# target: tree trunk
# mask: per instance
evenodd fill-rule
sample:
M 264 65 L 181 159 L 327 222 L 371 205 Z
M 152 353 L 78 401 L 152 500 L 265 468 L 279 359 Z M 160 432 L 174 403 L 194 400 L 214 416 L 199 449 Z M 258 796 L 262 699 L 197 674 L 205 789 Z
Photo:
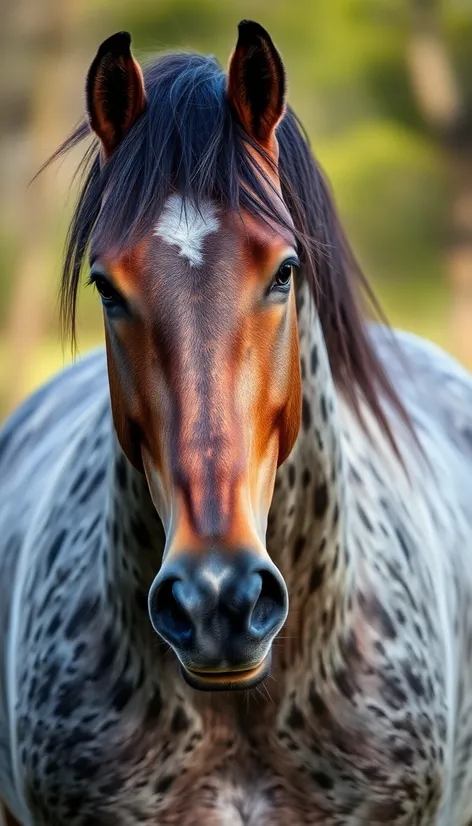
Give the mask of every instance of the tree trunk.
M 450 175 L 452 186 L 452 192 L 450 222 L 450 239 L 446 256 L 447 273 L 452 292 L 451 313 L 454 347 L 457 355 L 472 369 L 472 152 L 454 153 L 449 159 Z
M 13 217 L 10 213 L 10 229 L 20 251 L 13 282 L 10 309 L 6 330 L 7 376 L 2 407 L 4 412 L 14 407 L 23 396 L 29 383 L 32 358 L 43 338 L 48 319 L 47 309 L 51 299 L 51 250 L 55 219 L 59 212 L 60 196 L 56 176 L 45 173 L 26 191 L 27 184 L 68 131 L 64 118 L 68 112 L 65 100 L 64 80 L 67 76 L 64 64 L 69 57 L 74 4 L 67 0 L 48 0 L 40 4 L 31 0 L 16 0 L 14 10 L 17 26 L 9 26 L 20 42 L 26 37 L 28 45 L 27 54 L 23 55 L 27 63 L 27 72 L 23 67 L 23 88 L 17 88 L 16 93 L 22 100 L 23 121 L 19 123 L 13 136 L 20 144 L 26 144 L 26 158 L 13 173 L 17 173 L 12 182 L 20 190 Z M 11 151 L 5 162 L 15 163 L 15 154 Z M 22 26 L 27 25 L 28 32 L 22 31 Z
M 407 55 L 410 78 L 418 107 L 434 138 L 440 145 L 449 179 L 450 197 L 449 225 L 446 234 L 448 240 L 445 258 L 445 270 L 451 293 L 450 320 L 452 345 L 456 355 L 472 367 L 472 150 L 471 115 L 461 92 L 438 20 L 438 9 L 436 0 L 412 0 L 413 18 L 413 27 Z

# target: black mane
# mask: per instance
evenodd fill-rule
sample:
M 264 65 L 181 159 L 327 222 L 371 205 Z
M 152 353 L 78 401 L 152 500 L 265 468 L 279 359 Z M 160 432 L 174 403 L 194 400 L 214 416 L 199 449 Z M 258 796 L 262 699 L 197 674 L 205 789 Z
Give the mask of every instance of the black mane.
M 158 57 L 143 70 L 148 106 L 105 165 L 101 168 L 97 141 L 87 151 L 81 165 L 84 180 L 68 234 L 61 289 L 61 314 L 64 329 L 75 333 L 76 300 L 82 267 L 100 211 L 99 233 L 120 247 L 146 233 L 159 215 L 171 187 L 197 204 L 207 198 L 237 210 L 244 208 L 257 217 L 269 216 L 282 221 L 274 194 L 263 185 L 263 171 L 248 148 L 249 140 L 226 99 L 226 75 L 214 58 L 190 53 L 174 53 Z M 332 199 L 320 169 L 311 152 L 305 132 L 290 107 L 276 130 L 280 149 L 279 170 L 284 198 L 295 224 L 305 276 L 312 289 L 328 349 L 333 377 L 359 416 L 362 396 L 395 448 L 395 444 L 381 400 L 389 402 L 408 425 L 408 417 L 371 344 L 359 305 L 361 297 L 378 307 L 342 231 Z M 87 123 L 82 123 L 53 156 L 52 161 L 91 134 Z M 266 156 L 257 145 L 251 144 L 261 159 Z M 103 202 L 103 193 L 109 189 L 114 194 Z

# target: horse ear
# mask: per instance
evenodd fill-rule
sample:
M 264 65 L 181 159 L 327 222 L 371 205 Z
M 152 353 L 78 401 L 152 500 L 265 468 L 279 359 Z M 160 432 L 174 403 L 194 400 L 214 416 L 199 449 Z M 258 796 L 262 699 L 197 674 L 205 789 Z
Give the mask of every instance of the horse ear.
M 97 54 L 90 67 L 86 82 L 86 110 L 90 125 L 101 141 L 106 158 L 111 154 L 144 110 L 146 103 L 143 75 L 140 67 L 130 52 L 131 36 L 126 32 L 119 32 L 106 39 L 99 48 Z
M 272 149 L 275 129 L 284 112 L 286 91 L 285 71 L 280 55 L 266 30 L 256 22 L 242 20 L 238 27 L 239 34 L 237 43 L 229 64 L 227 95 L 247 133 L 267 149 Z

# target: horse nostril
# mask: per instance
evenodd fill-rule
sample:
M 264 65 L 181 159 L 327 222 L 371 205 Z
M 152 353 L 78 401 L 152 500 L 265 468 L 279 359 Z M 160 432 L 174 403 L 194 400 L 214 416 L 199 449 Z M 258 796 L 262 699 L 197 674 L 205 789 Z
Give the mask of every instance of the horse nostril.
M 270 632 L 278 625 L 282 625 L 285 619 L 287 611 L 287 594 L 284 586 L 273 572 L 267 570 L 263 570 L 258 572 L 262 580 L 262 586 L 257 600 L 254 606 L 251 617 L 251 630 L 254 635 L 261 638 Z
M 193 630 L 193 624 L 178 596 L 179 579 L 175 578 L 170 578 L 163 581 L 153 597 L 152 604 L 152 621 L 155 628 L 168 642 L 181 644 L 186 642 L 191 638 Z
M 213 552 L 203 559 L 182 555 L 160 571 L 151 587 L 149 595 L 149 613 L 154 630 L 175 650 L 184 667 L 196 670 L 230 670 L 234 667 L 243 670 L 252 668 L 267 656 L 271 640 L 284 624 L 288 609 L 287 591 L 281 574 L 270 561 L 265 562 L 256 554 L 245 552 L 235 555 Z

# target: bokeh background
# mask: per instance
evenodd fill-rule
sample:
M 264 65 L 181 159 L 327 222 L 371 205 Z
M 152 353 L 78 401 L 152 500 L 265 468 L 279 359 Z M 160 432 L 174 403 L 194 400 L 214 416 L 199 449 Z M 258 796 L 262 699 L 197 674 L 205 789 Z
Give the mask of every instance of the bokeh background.
M 332 182 L 342 218 L 356 252 L 392 323 L 433 339 L 472 367 L 472 0 L 158 0 L 0 0 L 0 416 L 4 416 L 23 396 L 71 358 L 70 349 L 60 343 L 57 300 L 63 244 L 76 189 L 70 185 L 78 154 L 55 166 L 28 187 L 29 180 L 82 115 L 84 76 L 101 40 L 116 30 L 131 31 L 135 56 L 144 60 L 157 50 L 181 47 L 215 54 L 225 66 L 235 41 L 237 21 L 247 16 L 266 25 L 283 54 L 289 78 L 290 100 L 308 130 L 314 150 Z M 83 289 L 79 317 L 79 349 L 82 353 L 102 340 L 102 323 L 98 300 L 91 290 Z

